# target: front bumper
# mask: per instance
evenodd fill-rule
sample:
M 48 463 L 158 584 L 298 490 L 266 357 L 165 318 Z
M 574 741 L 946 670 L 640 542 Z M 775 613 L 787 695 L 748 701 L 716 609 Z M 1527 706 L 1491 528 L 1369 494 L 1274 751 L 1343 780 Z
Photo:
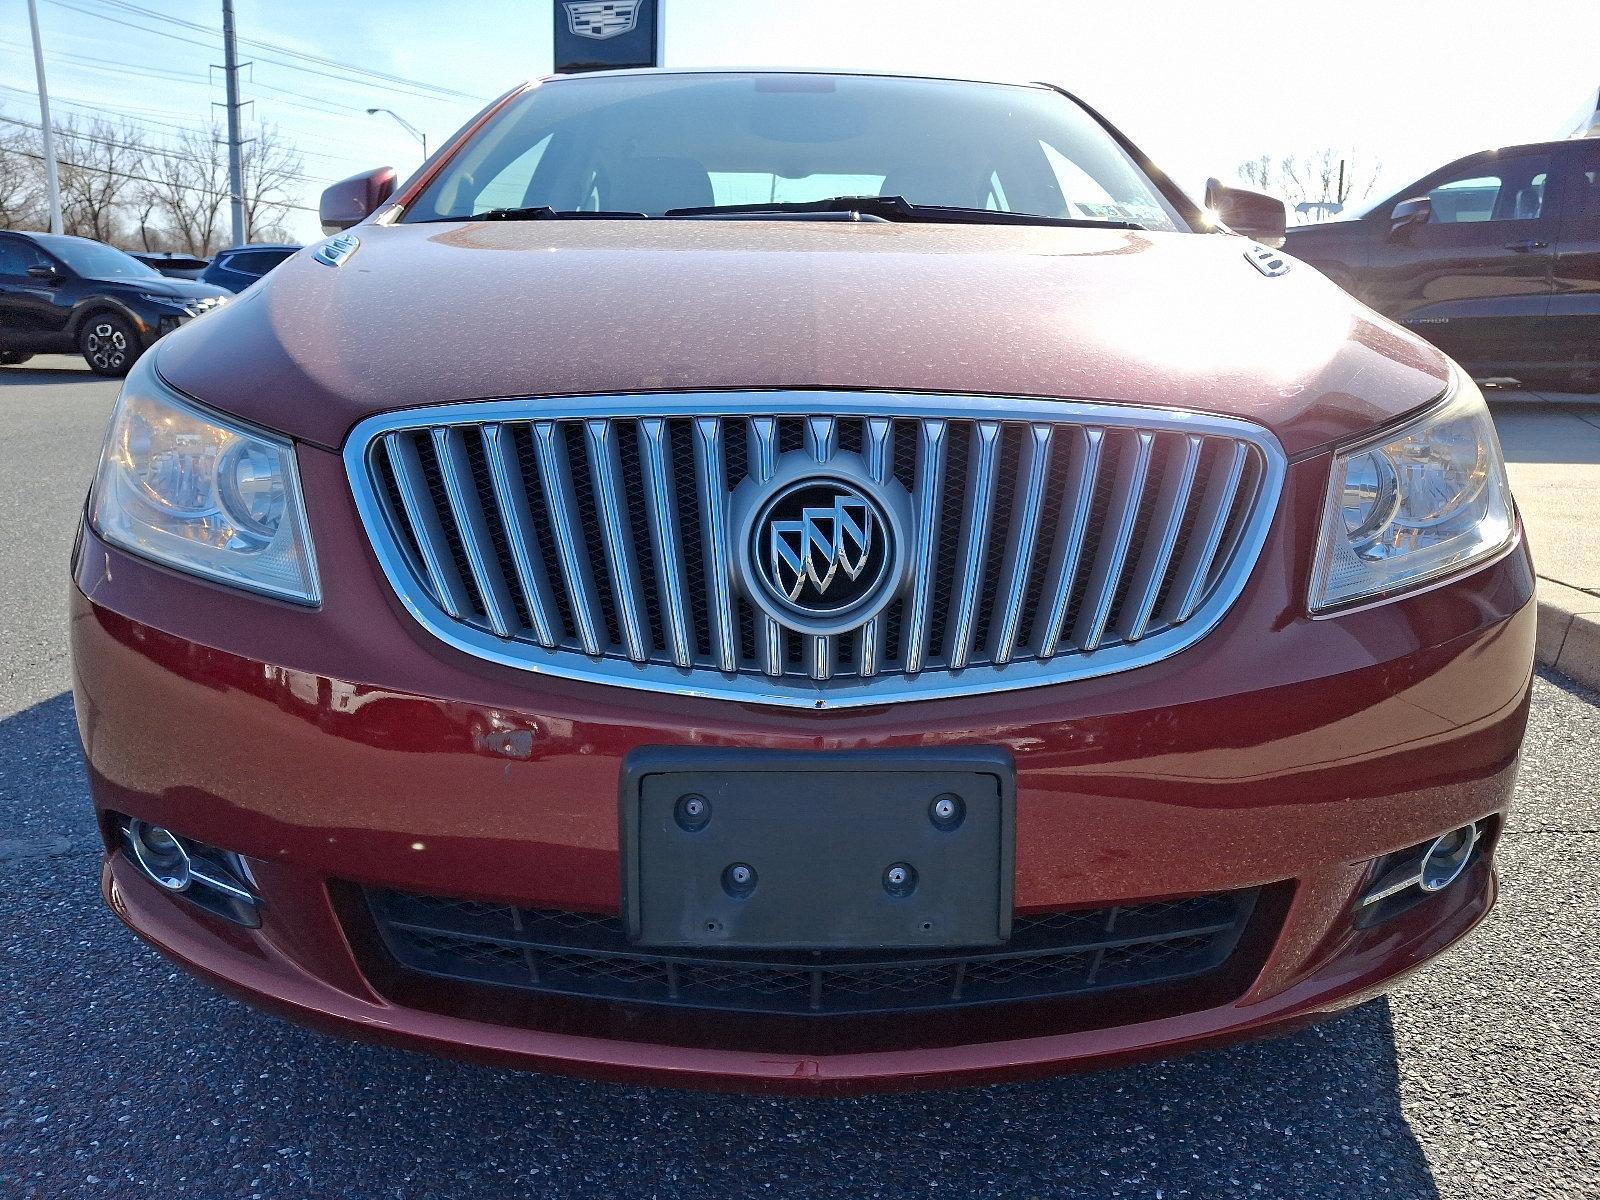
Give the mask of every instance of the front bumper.
M 337 456 L 303 447 L 299 456 L 328 594 L 316 612 L 234 593 L 138 561 L 82 533 L 71 605 L 76 703 L 95 804 L 108 828 L 107 899 L 130 926 L 176 960 L 252 1003 L 347 1033 L 476 1059 L 614 1078 L 763 1090 L 848 1090 L 1015 1078 L 1175 1051 L 1273 1029 L 1356 1003 L 1461 938 L 1493 904 L 1492 843 L 1457 884 L 1390 921 L 1359 931 L 1350 912 L 1372 859 L 1474 820 L 1496 821 L 1509 802 L 1528 703 L 1534 626 L 1531 570 L 1524 546 L 1444 588 L 1326 621 L 1303 618 L 1303 540 L 1315 518 L 1326 462 L 1292 466 L 1279 522 L 1247 591 L 1215 633 L 1175 658 L 1121 675 L 967 701 L 942 700 L 842 713 L 797 713 L 541 678 L 463 657 L 420 632 L 389 593 L 361 536 Z M 1004 747 L 1017 760 L 1015 904 L 1021 914 L 1259 887 L 1271 896 L 1238 977 L 1160 1008 L 1116 992 L 1052 1026 L 998 1007 L 961 1024 L 904 1022 L 894 1038 L 735 1030 L 719 1012 L 653 1023 L 614 1003 L 543 1020 L 538 1006 L 500 1004 L 491 993 L 443 1000 L 396 977 L 348 900 L 355 884 L 564 910 L 615 912 L 619 902 L 617 783 L 622 757 L 641 744 L 812 750 L 968 745 Z M 108 813 L 136 816 L 247 856 L 264 900 L 260 929 L 235 927 L 157 891 L 114 846 Z
M 182 308 L 153 304 L 147 301 L 140 300 L 127 303 L 124 310 L 135 324 L 143 344 L 147 347 L 159 339 L 190 323 L 213 309 L 216 304 L 194 311 L 187 307 Z

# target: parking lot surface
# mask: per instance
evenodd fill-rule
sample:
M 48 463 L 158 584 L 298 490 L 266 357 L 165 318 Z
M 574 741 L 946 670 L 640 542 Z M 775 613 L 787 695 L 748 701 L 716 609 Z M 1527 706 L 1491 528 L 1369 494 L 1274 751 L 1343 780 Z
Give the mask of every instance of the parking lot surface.
M 115 390 L 66 359 L 39 359 L 27 369 L 0 368 L 0 875 L 0 1001 L 0 1196 L 397 1197 L 869 1197 L 1451 1198 L 1600 1196 L 1600 712 L 1594 696 L 1553 675 L 1539 678 L 1516 808 L 1501 850 L 1502 902 L 1468 944 L 1386 998 L 1292 1036 L 1135 1068 L 1025 1085 L 837 1101 L 752 1099 L 585 1083 L 474 1067 L 334 1040 L 253 1012 L 189 979 L 125 931 L 98 900 L 98 853 L 73 726 L 63 623 L 70 539 Z

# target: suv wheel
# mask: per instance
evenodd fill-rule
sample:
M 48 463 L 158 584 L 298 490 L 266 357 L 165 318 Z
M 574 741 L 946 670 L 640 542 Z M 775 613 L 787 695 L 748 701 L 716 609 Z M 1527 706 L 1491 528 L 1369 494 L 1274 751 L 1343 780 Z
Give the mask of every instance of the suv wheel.
M 99 313 L 88 318 L 79 331 L 78 344 L 80 352 L 93 372 L 102 376 L 117 377 L 125 376 L 142 350 L 137 332 L 125 318 L 111 313 Z
M 31 353 L 11 351 L 0 352 L 0 365 L 19 365 L 34 357 Z

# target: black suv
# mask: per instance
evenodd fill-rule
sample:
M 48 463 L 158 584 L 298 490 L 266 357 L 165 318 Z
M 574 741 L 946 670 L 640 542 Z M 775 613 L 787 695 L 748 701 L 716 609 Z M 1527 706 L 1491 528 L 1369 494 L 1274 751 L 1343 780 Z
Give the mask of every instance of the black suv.
M 224 302 L 230 293 L 200 281 L 169 278 L 114 247 L 84 238 L 37 233 L 0 232 L 0 364 L 15 365 L 40 352 L 81 353 L 93 372 L 120 377 L 157 338 Z
M 300 249 L 299 245 L 247 245 L 220 251 L 198 278 L 235 293 L 241 292 Z
M 1446 165 L 1375 204 L 1355 218 L 1290 229 L 1285 249 L 1322 270 L 1356 297 L 1440 346 L 1479 379 L 1509 378 L 1527 385 L 1586 390 L 1600 387 L 1600 138 L 1516 146 L 1477 153 Z

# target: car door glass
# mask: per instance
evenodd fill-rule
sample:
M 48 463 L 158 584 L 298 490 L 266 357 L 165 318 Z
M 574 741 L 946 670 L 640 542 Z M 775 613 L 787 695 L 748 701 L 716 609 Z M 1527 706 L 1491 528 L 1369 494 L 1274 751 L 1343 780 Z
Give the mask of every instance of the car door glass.
M 1496 175 L 1449 181 L 1433 189 L 1428 193 L 1431 209 L 1430 223 L 1446 224 L 1488 221 L 1492 219 L 1502 182 Z
M 280 259 L 272 252 L 261 252 L 257 251 L 238 254 L 230 257 L 227 264 L 227 269 L 253 278 L 262 276 L 272 269 Z
M 1582 170 L 1578 179 L 1579 188 L 1572 214 L 1591 221 L 1600 220 L 1600 168 Z
M 1541 172 L 1525 184 L 1508 192 L 1504 198 L 1506 203 L 1506 211 L 1496 213 L 1497 219 L 1522 220 L 1538 220 L 1542 215 L 1547 176 Z
M 1431 208 L 1429 223 L 1435 225 L 1483 223 L 1493 221 L 1538 220 L 1543 216 L 1547 177 L 1543 158 L 1527 157 L 1502 161 L 1495 173 L 1474 175 L 1442 182 L 1427 193 Z
M 13 276 L 26 276 L 30 267 L 47 264 L 48 260 L 32 246 L 25 242 L 14 238 L 0 238 L 0 275 Z

